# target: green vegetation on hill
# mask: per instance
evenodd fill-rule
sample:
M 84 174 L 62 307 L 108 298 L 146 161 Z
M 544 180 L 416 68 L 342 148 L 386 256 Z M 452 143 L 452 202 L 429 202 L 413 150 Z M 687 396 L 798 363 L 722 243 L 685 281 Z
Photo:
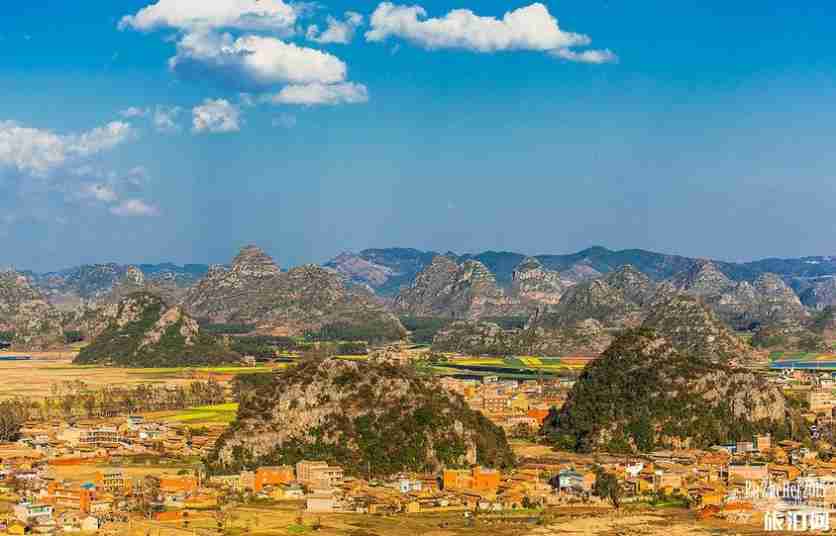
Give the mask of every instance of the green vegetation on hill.
M 251 333 L 256 330 L 256 326 L 253 324 L 221 324 L 205 323 L 201 322 L 200 327 L 204 332 L 217 335 L 239 335 Z
M 813 318 L 811 324 L 811 329 L 816 332 L 819 333 L 829 329 L 836 330 L 836 306 L 830 306 L 816 313 Z
M 411 337 L 412 341 L 418 344 L 431 344 L 437 333 L 447 327 L 452 321 L 451 319 L 432 317 L 401 316 L 400 321 L 407 330 L 411 332 Z
M 400 340 L 404 336 L 400 325 L 392 322 L 385 318 L 371 317 L 360 323 L 352 323 L 339 321 L 326 324 L 317 330 L 307 332 L 305 338 L 310 341 L 326 341 L 330 342 L 341 341 L 364 341 L 374 344 L 378 344 Z
M 559 447 L 582 451 L 605 450 L 616 452 L 647 451 L 685 442 L 693 447 L 701 448 L 728 441 L 750 438 L 755 433 L 770 432 L 779 440 L 790 436 L 791 432 L 802 433 L 803 426 L 795 426 L 787 417 L 787 405 L 782 393 L 752 373 L 733 369 L 698 354 L 677 351 L 650 329 L 636 329 L 621 335 L 606 352 L 584 370 L 561 411 L 553 410 L 542 429 L 551 442 Z
M 91 344 L 82 349 L 73 362 L 77 364 L 106 364 L 128 367 L 165 367 L 215 365 L 239 360 L 239 356 L 234 352 L 223 347 L 213 336 L 199 332 L 196 322 L 179 310 L 169 309 L 159 297 L 142 292 L 133 294 L 121 300 L 112 314 L 104 319 L 106 326 L 101 333 L 92 340 Z M 166 323 L 164 316 L 171 316 Z
M 70 330 L 68 331 L 64 331 L 64 339 L 67 344 L 72 344 L 84 341 L 84 336 L 80 331 L 76 330 Z M 2 339 L 2 336 L 0 336 L 0 339 Z
M 238 380 L 239 409 L 237 419 L 222 437 L 209 461 L 214 470 L 225 471 L 275 464 L 291 464 L 303 459 L 317 459 L 340 465 L 351 475 L 389 476 L 404 471 L 430 471 L 443 467 L 463 467 L 473 462 L 495 467 L 508 467 L 515 462 L 503 431 L 478 412 L 471 410 L 460 396 L 449 394 L 430 379 L 418 376 L 412 369 L 377 363 L 362 363 L 327 359 L 309 361 L 278 375 L 254 375 Z
M 524 329 L 528 321 L 529 317 L 525 316 L 504 316 L 500 317 L 487 317 L 480 319 L 482 321 L 496 324 L 501 328 L 505 330 L 520 329 Z
M 260 358 L 272 358 L 276 357 L 277 353 L 291 352 L 300 349 L 299 343 L 294 339 L 290 337 L 256 336 L 244 336 L 231 338 L 231 349 L 242 355 L 248 355 Z

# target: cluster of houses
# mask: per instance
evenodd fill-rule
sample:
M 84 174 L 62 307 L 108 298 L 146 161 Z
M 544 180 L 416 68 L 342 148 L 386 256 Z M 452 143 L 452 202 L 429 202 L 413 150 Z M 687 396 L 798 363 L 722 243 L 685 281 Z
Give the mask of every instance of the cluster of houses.
M 108 459 L 145 454 L 165 457 L 202 456 L 210 452 L 224 429 L 219 426 L 196 430 L 185 426 L 145 420 L 143 416 L 129 416 L 124 420 L 77 422 L 49 422 L 30 425 L 22 429 L 22 438 L 18 443 L 49 459 L 52 465 L 69 465 L 94 462 L 101 459 Z
M 598 472 L 603 470 L 617 477 L 622 491 L 624 502 L 641 501 L 677 500 L 698 511 L 701 518 L 718 517 L 733 523 L 761 525 L 765 531 L 814 532 L 830 530 L 830 512 L 836 510 L 836 463 L 823 461 L 815 451 L 793 441 L 776 442 L 767 434 L 733 444 L 719 445 L 707 451 L 693 450 L 659 451 L 636 457 L 599 456 L 581 463 L 550 464 L 546 461 L 540 463 L 551 471 L 557 471 L 556 483 L 557 493 L 564 503 L 585 504 L 591 500 Z
M 304 501 L 306 511 L 312 513 L 365 513 L 374 514 L 417 513 L 478 510 L 496 512 L 520 509 L 530 504 L 543 504 L 554 491 L 547 478 L 538 470 L 522 470 L 504 474 L 498 470 L 475 466 L 468 469 L 448 469 L 439 474 L 401 474 L 388 479 L 367 479 L 347 477 L 341 468 L 315 461 L 302 461 L 293 466 L 265 467 L 235 475 L 213 476 L 209 478 L 210 485 L 223 487 L 231 491 L 252 493 L 257 498 L 279 501 L 288 500 Z
M 510 433 L 526 429 L 531 433 L 538 431 L 551 408 L 562 406 L 573 383 L 571 380 L 552 378 L 542 379 L 535 381 L 523 381 L 498 378 L 494 376 L 486 376 L 479 379 L 461 379 L 448 377 L 441 379 L 442 385 L 447 389 L 462 395 L 470 407 L 485 414 L 490 420 Z

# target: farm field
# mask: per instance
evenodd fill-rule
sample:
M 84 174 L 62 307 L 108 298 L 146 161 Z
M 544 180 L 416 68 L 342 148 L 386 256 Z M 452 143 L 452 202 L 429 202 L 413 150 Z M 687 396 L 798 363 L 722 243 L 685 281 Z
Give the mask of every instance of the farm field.
M 237 413 L 238 404 L 234 403 L 229 403 L 220 405 L 204 406 L 176 411 L 151 413 L 145 415 L 147 418 L 172 424 L 183 424 L 193 428 L 197 428 L 208 426 L 226 425 L 234 421 Z
M 219 380 L 227 380 L 238 374 L 247 374 L 270 371 L 277 367 L 230 367 L 194 368 L 134 369 L 73 365 L 70 358 L 63 359 L 33 359 L 29 361 L 0 361 L 0 399 L 7 399 L 16 396 L 26 396 L 38 398 L 49 395 L 51 386 L 56 383 L 82 381 L 92 388 L 107 386 L 127 386 L 141 384 L 160 384 L 181 385 L 190 383 L 196 379 L 207 379 L 214 376 Z
M 770 368 L 775 369 L 788 369 L 792 368 L 799 369 L 830 370 L 836 371 L 836 353 L 808 352 L 773 352 L 770 356 Z
M 450 357 L 447 362 L 439 363 L 436 368 L 448 370 L 439 372 L 455 371 L 459 373 L 465 369 L 475 373 L 490 374 L 522 374 L 527 375 L 543 373 L 548 374 L 580 370 L 595 358 L 587 357 L 541 357 L 527 356 L 497 357 L 465 357 Z

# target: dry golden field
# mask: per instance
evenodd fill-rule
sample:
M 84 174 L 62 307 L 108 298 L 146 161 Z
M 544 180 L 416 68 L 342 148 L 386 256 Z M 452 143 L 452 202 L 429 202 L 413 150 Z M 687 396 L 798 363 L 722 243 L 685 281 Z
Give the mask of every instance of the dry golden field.
M 228 368 L 217 369 L 185 369 L 181 368 L 163 369 L 133 369 L 93 366 L 80 366 L 71 364 L 72 358 L 55 356 L 46 359 L 43 354 L 37 354 L 29 361 L 0 361 L 0 399 L 6 399 L 16 396 L 41 397 L 49 395 L 51 386 L 56 383 L 82 381 L 92 388 L 108 385 L 119 386 L 142 384 L 155 384 L 165 383 L 173 385 L 189 383 L 207 372 L 218 373 L 218 378 L 231 375 Z M 241 369 L 242 373 L 255 369 Z

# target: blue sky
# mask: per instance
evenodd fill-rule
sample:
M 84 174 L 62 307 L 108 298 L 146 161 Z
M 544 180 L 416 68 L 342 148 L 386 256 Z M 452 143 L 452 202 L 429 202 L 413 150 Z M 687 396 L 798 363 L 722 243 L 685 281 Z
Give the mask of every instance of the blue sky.
M 341 251 L 394 245 L 461 252 L 500 249 L 532 253 L 564 253 L 597 244 L 614 248 L 636 247 L 729 260 L 836 253 L 836 108 L 836 42 L 831 38 L 836 9 L 826 3 L 609 1 L 520 2 L 427 0 L 415 3 L 324 1 L 314 6 L 270 0 L 217 0 L 218 12 L 200 14 L 197 0 L 84 1 L 41 1 L 0 8 L 0 263 L 44 271 L 86 262 L 226 262 L 245 242 L 261 244 L 284 266 L 325 260 Z

